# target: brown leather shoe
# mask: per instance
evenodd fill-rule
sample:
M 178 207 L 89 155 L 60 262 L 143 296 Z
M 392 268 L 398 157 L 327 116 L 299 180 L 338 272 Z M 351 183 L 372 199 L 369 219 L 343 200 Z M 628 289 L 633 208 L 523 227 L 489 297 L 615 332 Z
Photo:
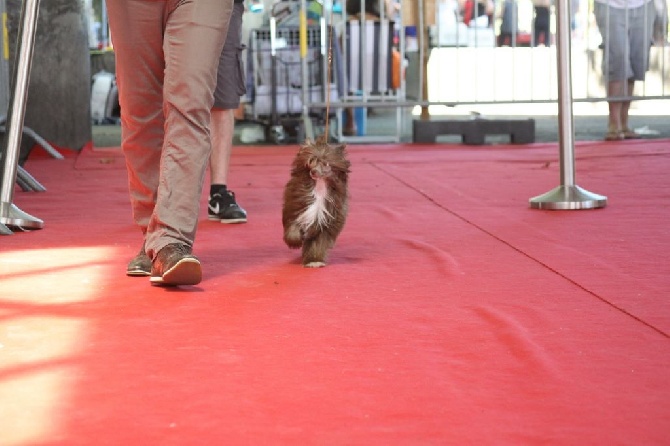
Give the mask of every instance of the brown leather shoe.
M 201 265 L 199 260 L 191 254 L 191 248 L 182 244 L 175 243 L 167 245 L 160 250 L 153 261 L 152 266 L 150 282 L 154 285 L 172 286 L 183 285 L 194 285 L 200 283 L 202 276 Z
M 127 267 L 127 275 L 134 277 L 145 277 L 151 275 L 151 269 L 152 263 L 150 258 L 146 253 L 144 245 L 142 247 L 138 254 L 130 261 Z

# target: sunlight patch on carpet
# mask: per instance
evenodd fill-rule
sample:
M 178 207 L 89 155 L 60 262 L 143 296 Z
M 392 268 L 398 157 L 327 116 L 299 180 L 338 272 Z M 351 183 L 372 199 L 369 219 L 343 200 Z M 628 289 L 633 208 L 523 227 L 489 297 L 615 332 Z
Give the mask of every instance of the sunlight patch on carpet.
M 57 439 L 59 427 L 67 410 L 69 397 L 77 378 L 76 358 L 85 344 L 87 336 L 87 321 L 71 315 L 69 306 L 94 300 L 104 286 L 107 269 L 106 260 L 113 256 L 113 248 L 77 248 L 12 250 L 0 254 L 0 371 L 0 405 L 2 412 L 0 419 L 0 429 L 3 445 L 33 444 L 41 441 Z

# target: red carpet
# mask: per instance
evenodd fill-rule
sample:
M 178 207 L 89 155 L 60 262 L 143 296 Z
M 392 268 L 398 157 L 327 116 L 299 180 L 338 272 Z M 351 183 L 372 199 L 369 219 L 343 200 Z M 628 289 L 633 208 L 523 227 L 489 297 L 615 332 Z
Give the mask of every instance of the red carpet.
M 302 268 L 297 253 L 282 245 L 281 197 L 294 147 L 234 148 L 231 186 L 250 215 L 248 224 L 229 226 L 207 221 L 204 205 L 195 251 L 204 263 L 204 281 L 198 286 L 179 290 L 150 287 L 148 279 L 126 278 L 125 265 L 140 247 L 140 235 L 131 223 L 123 158 L 116 149 L 86 150 L 76 158 L 30 160 L 25 167 L 49 190 L 44 193 L 15 192 L 14 204 L 45 221 L 45 229 L 0 237 L 0 443 L 4 445 L 170 445 L 205 444 L 256 445 L 520 445 L 524 444 L 661 445 L 670 439 L 670 265 L 669 208 L 670 140 L 576 144 L 577 185 L 608 197 L 608 207 L 596 210 L 546 211 L 529 209 L 528 200 L 560 184 L 557 144 L 473 147 L 457 145 L 349 146 L 352 164 L 350 217 L 325 269 Z

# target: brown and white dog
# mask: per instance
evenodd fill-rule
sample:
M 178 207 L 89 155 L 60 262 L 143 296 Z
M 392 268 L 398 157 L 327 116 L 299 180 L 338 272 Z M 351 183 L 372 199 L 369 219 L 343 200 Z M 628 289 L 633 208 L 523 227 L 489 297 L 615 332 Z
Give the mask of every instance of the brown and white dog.
M 314 142 L 307 140 L 300 148 L 293 161 L 290 179 L 284 188 L 282 219 L 284 231 L 284 240 L 288 247 L 295 249 L 302 248 L 302 262 L 305 267 L 316 268 L 325 266 L 328 252 L 334 245 L 345 224 L 348 212 L 348 202 L 349 198 L 348 183 L 350 164 L 346 156 L 346 145 L 329 145 L 322 136 Z

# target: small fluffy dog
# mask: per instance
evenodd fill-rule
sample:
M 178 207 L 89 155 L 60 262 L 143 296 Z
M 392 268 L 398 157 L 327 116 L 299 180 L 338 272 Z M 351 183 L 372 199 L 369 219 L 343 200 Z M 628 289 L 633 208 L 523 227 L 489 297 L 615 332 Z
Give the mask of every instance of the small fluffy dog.
M 328 252 L 333 246 L 345 223 L 348 211 L 348 178 L 350 163 L 346 158 L 346 145 L 329 145 L 323 136 L 314 142 L 307 140 L 300 148 L 293 161 L 290 178 L 285 187 L 284 193 L 282 219 L 284 231 L 284 240 L 288 247 L 293 249 L 302 248 L 302 262 L 305 267 L 316 268 L 325 266 Z

